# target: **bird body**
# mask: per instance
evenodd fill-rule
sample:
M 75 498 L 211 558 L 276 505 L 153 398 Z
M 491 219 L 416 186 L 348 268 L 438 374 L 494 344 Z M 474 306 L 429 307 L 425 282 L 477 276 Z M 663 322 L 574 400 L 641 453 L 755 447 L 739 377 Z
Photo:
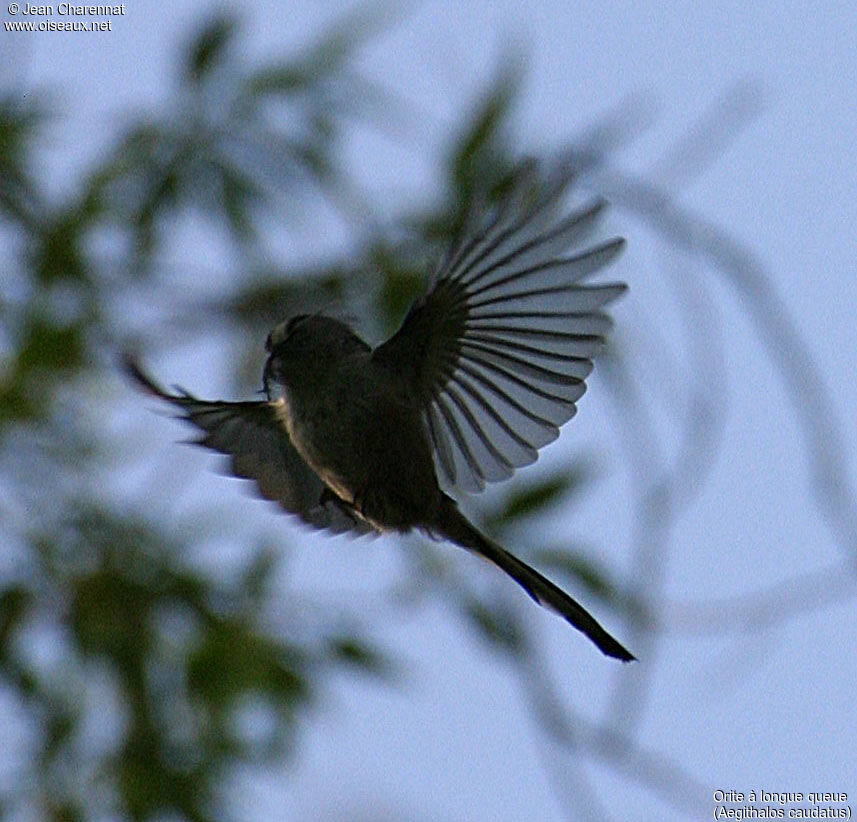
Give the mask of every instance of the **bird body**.
M 304 460 L 344 504 L 379 531 L 403 531 L 430 525 L 438 510 L 440 491 L 428 439 L 422 427 L 418 402 L 373 355 L 368 345 L 336 319 L 320 316 L 301 318 L 288 338 L 271 349 L 271 365 L 267 373 L 268 386 L 276 386 L 274 404 L 293 445 Z M 315 340 L 337 339 L 337 346 L 315 345 Z M 412 494 L 414 488 L 423 489 L 426 493 Z M 315 365 L 307 370 L 307 361 Z
M 561 174 L 543 195 L 532 200 L 533 168 L 520 171 L 518 183 L 481 228 L 467 230 L 441 265 L 427 294 L 415 303 L 398 332 L 374 350 L 337 318 L 302 314 L 282 322 L 268 335 L 264 382 L 266 402 L 204 402 L 187 393 L 164 392 L 129 356 L 125 367 L 141 387 L 176 406 L 203 433 L 200 443 L 231 456 L 233 473 L 255 480 L 261 493 L 314 526 L 340 532 L 423 530 L 482 556 L 510 575 L 534 600 L 556 612 L 590 638 L 605 654 L 626 661 L 635 658 L 564 591 L 474 528 L 443 488 L 473 491 L 511 475 L 515 468 L 536 460 L 538 449 L 558 435 L 559 427 L 573 415 L 610 319 L 600 309 L 626 290 L 623 284 L 588 285 L 582 280 L 612 261 L 624 243 L 616 239 L 568 257 L 561 253 L 590 230 L 604 205 L 600 202 L 560 220 L 556 213 L 569 179 Z

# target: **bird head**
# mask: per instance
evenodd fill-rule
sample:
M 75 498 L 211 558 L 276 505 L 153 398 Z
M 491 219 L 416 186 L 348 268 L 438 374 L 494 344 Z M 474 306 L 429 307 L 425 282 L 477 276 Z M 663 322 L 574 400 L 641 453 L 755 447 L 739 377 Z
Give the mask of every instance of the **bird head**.
M 269 354 L 264 371 L 264 387 L 269 399 L 273 399 L 282 392 L 273 390 L 276 385 L 286 388 L 318 380 L 336 363 L 347 355 L 370 350 L 368 346 L 342 321 L 320 314 L 301 314 L 290 317 L 278 324 L 268 335 L 265 346 Z

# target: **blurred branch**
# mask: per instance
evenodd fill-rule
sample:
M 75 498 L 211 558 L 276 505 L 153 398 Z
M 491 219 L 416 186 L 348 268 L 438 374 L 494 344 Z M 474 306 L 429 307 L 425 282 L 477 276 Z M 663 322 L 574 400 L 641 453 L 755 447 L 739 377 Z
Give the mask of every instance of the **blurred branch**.
M 851 562 L 842 562 L 828 568 L 807 572 L 746 593 L 704 601 L 663 602 L 662 612 L 657 618 L 656 629 L 665 633 L 690 633 L 700 635 L 722 635 L 728 632 L 743 633 L 766 630 L 776 625 L 798 618 L 805 613 L 833 606 L 844 601 L 853 600 L 857 592 L 857 582 Z
M 611 351 L 600 359 L 601 373 L 615 403 L 614 422 L 628 456 L 628 470 L 632 483 L 634 514 L 632 522 L 632 562 L 624 599 L 641 605 L 643 614 L 655 608 L 665 581 L 669 552 L 669 532 L 673 523 L 671 487 L 666 477 L 665 462 L 655 429 L 646 411 L 647 405 L 637 388 L 631 372 L 620 355 Z M 610 714 L 613 725 L 628 730 L 641 722 L 651 680 L 648 673 L 654 669 L 658 640 L 646 621 L 639 619 L 640 613 L 628 612 L 626 616 L 626 624 L 631 632 L 628 642 L 638 649 L 639 658 L 646 660 L 646 665 L 637 667 L 616 680 Z
M 653 163 L 647 176 L 652 180 L 659 180 L 662 187 L 675 190 L 702 174 L 718 161 L 748 127 L 765 112 L 764 89 L 760 83 L 748 77 L 735 83 L 720 93 L 714 101 L 706 107 L 702 114 L 674 143 L 666 152 Z
M 557 745 L 576 755 L 569 767 L 580 769 L 583 756 L 607 764 L 662 799 L 674 809 L 694 818 L 700 818 L 706 812 L 707 787 L 685 771 L 678 763 L 660 753 L 647 749 L 636 740 L 632 729 L 617 730 L 611 721 L 611 726 L 589 721 L 560 700 L 547 674 L 550 666 L 541 658 L 536 644 L 528 642 L 518 668 L 526 697 L 542 732 Z M 585 804 L 586 818 L 591 818 L 589 800 Z M 570 818 L 580 818 L 580 814 L 569 814 Z
M 611 195 L 616 202 L 640 215 L 654 229 L 677 247 L 707 258 L 716 272 L 720 273 L 742 298 L 742 305 L 753 319 L 758 333 L 781 377 L 801 429 L 815 503 L 844 554 L 857 556 L 857 505 L 844 462 L 845 449 L 842 432 L 821 374 L 763 265 L 754 253 L 714 223 L 678 205 L 668 193 L 649 181 L 621 173 L 604 164 L 598 174 L 610 183 Z

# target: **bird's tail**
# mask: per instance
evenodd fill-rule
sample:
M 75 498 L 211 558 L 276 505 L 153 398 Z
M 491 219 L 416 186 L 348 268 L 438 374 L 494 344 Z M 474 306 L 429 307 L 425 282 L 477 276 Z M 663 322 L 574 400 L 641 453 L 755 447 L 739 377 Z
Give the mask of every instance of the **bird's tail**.
M 433 524 L 432 531 L 466 549 L 476 552 L 496 565 L 514 579 L 537 603 L 554 611 L 564 618 L 567 622 L 590 638 L 604 654 L 626 662 L 636 658 L 601 626 L 582 606 L 544 576 L 480 533 L 465 517 L 451 498 L 445 497 L 437 522 Z

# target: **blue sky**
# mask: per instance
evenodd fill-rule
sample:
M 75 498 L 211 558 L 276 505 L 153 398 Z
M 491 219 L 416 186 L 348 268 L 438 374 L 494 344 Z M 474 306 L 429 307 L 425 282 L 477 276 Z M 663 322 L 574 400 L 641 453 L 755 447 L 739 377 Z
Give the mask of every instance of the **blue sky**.
M 490 2 L 409 3 L 396 25 L 361 52 L 362 70 L 405 102 L 414 115 L 398 139 L 359 129 L 345 148 L 354 175 L 394 211 L 423 191 L 451 127 L 514 44 L 529 64 L 516 126 L 524 152 L 558 145 L 634 93 L 654 103 L 653 126 L 616 159 L 620 169 L 667 185 L 681 207 L 712 221 L 757 254 L 821 372 L 844 433 L 841 457 L 855 480 L 857 312 L 857 197 L 854 10 L 844 3 L 736 3 Z M 607 764 L 579 760 L 556 748 L 534 727 L 519 682 L 438 604 L 391 626 L 384 642 L 405 652 L 410 674 L 397 689 L 343 677 L 318 715 L 308 727 L 296 770 L 240 780 L 241 813 L 285 819 L 344 819 L 356 804 L 370 818 L 472 820 L 588 818 L 578 781 L 581 771 L 613 818 L 644 820 L 677 812 Z M 712 366 L 725 372 L 727 390 L 712 384 L 711 405 L 722 424 L 723 442 L 711 475 L 671 531 L 663 592 L 672 601 L 723 600 L 836 565 L 845 556 L 811 502 L 801 433 L 767 349 L 761 345 L 741 299 L 698 257 L 670 252 L 617 195 L 608 228 L 629 238 L 628 251 L 616 271 L 632 288 L 616 312 L 618 341 L 624 346 L 663 451 L 674 453 L 689 383 L 700 378 L 685 361 L 678 299 L 693 299 L 698 281 L 716 298 L 720 349 Z M 853 740 L 857 735 L 854 597 L 761 632 L 709 636 L 675 635 L 635 668 L 612 665 L 535 608 L 531 614 L 553 682 L 575 712 L 593 720 L 610 711 L 622 678 L 648 681 L 635 734 L 641 745 L 669 756 L 709 790 L 844 791 L 857 803 Z M 86 39 L 81 34 L 0 34 L 0 81 L 6 89 L 55 89 L 61 102 L 74 90 L 74 110 L 51 134 L 53 171 L 78 167 L 96 157 L 104 134 L 131 109 L 155 107 L 167 97 L 175 53 L 206 4 L 181 0 L 167 6 L 144 0 L 114 19 L 114 31 Z M 571 452 L 597 452 L 607 474 L 582 504 L 558 514 L 542 533 L 512 532 L 510 548 L 548 536 L 550 527 L 565 529 L 579 542 L 611 547 L 604 561 L 622 578 L 633 573 L 634 481 L 621 435 L 621 415 L 597 369 L 579 415 L 530 471 L 545 471 Z M 291 585 L 335 594 L 338 586 L 373 588 L 395 566 L 401 546 L 390 538 L 367 544 L 316 538 L 293 562 Z M 661 157 L 735 81 L 745 81 L 761 111 L 715 164 L 689 179 Z M 247 48 L 253 57 L 276 54 L 307 41 L 351 3 L 244 3 Z M 156 418 L 145 423 L 162 460 L 178 460 L 199 493 L 251 506 L 232 483 L 210 475 L 211 458 L 173 448 L 179 432 Z M 288 249 L 296 254 L 324 253 L 324 242 L 346 242 L 334 225 L 314 249 Z M 483 567 L 462 558 L 460 573 L 480 575 Z M 165 380 L 189 382 L 178 361 Z M 223 386 L 188 385 L 205 396 Z M 609 190 L 616 178 L 589 181 Z

